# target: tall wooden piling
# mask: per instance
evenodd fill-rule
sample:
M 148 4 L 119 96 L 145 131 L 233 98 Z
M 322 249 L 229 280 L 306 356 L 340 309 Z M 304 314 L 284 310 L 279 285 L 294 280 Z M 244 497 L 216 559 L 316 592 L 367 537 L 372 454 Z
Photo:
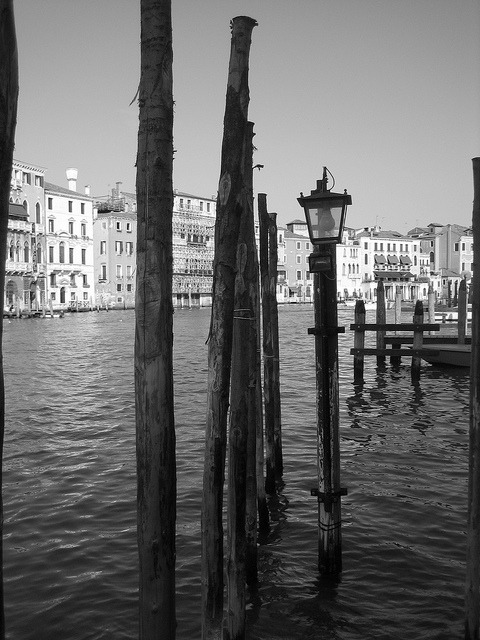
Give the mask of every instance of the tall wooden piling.
M 396 288 L 394 308 L 395 323 L 400 324 L 401 322 L 402 310 L 402 295 L 400 287 L 397 286 Z
M 18 91 L 18 58 L 14 15 L 13 0 L 0 0 L 0 299 L 4 301 L 5 269 L 10 188 L 17 113 Z M 2 342 L 3 326 L 0 322 L 0 480 L 1 476 L 5 421 L 5 394 L 3 364 L 3 349 Z M 1 525 L 0 534 L 0 639 L 4 640 L 5 634 L 3 571 L 3 525 Z M 2 489 L 0 484 L 0 523 L 3 523 L 3 502 L 1 498 Z
M 141 640 L 156 638 L 174 639 L 176 630 L 175 607 L 175 549 L 176 479 L 173 379 L 172 233 L 173 203 L 173 108 L 171 0 L 141 0 L 141 73 L 139 91 L 139 121 L 137 167 L 137 267 L 135 345 L 135 379 L 137 454 L 137 521 L 140 574 L 140 608 L 139 623 Z
M 428 291 L 428 319 L 429 323 L 434 324 L 435 320 L 435 295 L 432 284 L 429 284 Z M 431 335 L 435 332 L 431 331 L 430 330 L 429 334 Z
M 420 379 L 421 363 L 421 355 L 412 355 L 411 376 L 412 381 L 417 381 Z M 414 326 L 423 324 L 424 317 L 423 304 L 421 300 L 417 300 L 415 306 L 413 321 Z M 423 329 L 414 329 L 413 340 L 413 349 L 416 350 L 421 349 L 423 344 Z
M 249 102 L 248 65 L 252 31 L 257 21 L 247 17 L 235 17 L 230 24 L 232 32 L 225 112 L 220 176 L 217 202 L 215 232 L 215 254 L 213 268 L 213 285 L 211 321 L 208 344 L 208 385 L 204 476 L 203 482 L 202 523 L 202 640 L 221 638 L 223 625 L 223 525 L 222 520 L 227 418 L 229 400 L 237 244 L 239 234 L 241 213 L 245 204 L 244 194 L 245 188 L 245 143 L 248 127 L 248 106 Z
M 381 325 L 386 323 L 386 314 L 385 291 L 383 280 L 379 280 L 377 287 L 377 296 L 376 319 L 376 323 Z M 385 338 L 386 332 L 383 330 L 378 330 L 376 334 L 376 345 L 377 349 L 385 350 Z M 377 365 L 381 365 L 385 363 L 385 355 L 377 355 Z
M 264 379 L 266 466 L 265 488 L 267 493 L 274 494 L 276 487 L 276 481 L 280 480 L 283 472 L 283 460 L 282 455 L 281 432 L 280 392 L 279 379 L 279 349 L 278 312 L 276 296 L 278 251 L 277 246 L 277 235 L 276 214 L 267 212 L 266 195 L 259 193 L 258 198 L 258 207 L 260 234 L 260 266 L 262 297 Z
M 272 390 L 273 396 L 274 422 L 275 477 L 277 482 L 281 480 L 283 473 L 283 458 L 281 424 L 280 374 L 279 332 L 278 311 L 278 306 L 276 294 L 277 290 L 278 272 L 278 246 L 276 213 L 270 212 L 269 217 L 270 221 L 269 226 L 269 265 L 268 269 L 270 294 L 269 299 L 271 309 L 270 312 L 272 339 L 273 359 L 273 386 Z
M 355 352 L 353 363 L 354 377 L 354 382 L 360 382 L 363 380 L 364 372 L 364 356 L 363 351 L 365 343 L 365 330 L 357 329 L 354 334 L 354 349 L 359 350 Z M 354 323 L 357 325 L 364 325 L 366 321 L 366 314 L 364 300 L 357 300 L 355 307 L 354 318 Z
M 467 298 L 467 285 L 466 280 L 464 277 L 460 283 L 458 291 L 458 344 L 465 344 L 465 341 L 467 329 L 467 311 L 468 307 Z
M 473 291 L 472 298 L 472 320 L 471 341 L 472 347 L 470 376 L 469 453 L 468 508 L 467 523 L 467 546 L 465 600 L 466 609 L 465 624 L 465 640 L 477 640 L 480 636 L 480 278 L 474 276 L 472 284 Z M 475 247 L 480 247 L 480 157 L 472 159 L 473 173 L 474 193 L 472 223 L 473 227 L 473 242 Z M 478 263 L 476 257 L 473 272 Z
M 318 569 L 321 574 L 330 575 L 338 574 L 342 568 L 341 509 L 341 496 L 344 492 L 340 487 L 339 393 L 338 362 L 338 325 L 336 292 L 336 245 L 328 244 L 324 251 L 331 258 L 332 269 L 328 272 L 314 273 L 314 298 L 315 328 L 309 332 L 315 334 L 317 428 L 318 460 L 318 485 L 314 492 L 318 499 L 318 526 L 319 530 L 318 549 Z

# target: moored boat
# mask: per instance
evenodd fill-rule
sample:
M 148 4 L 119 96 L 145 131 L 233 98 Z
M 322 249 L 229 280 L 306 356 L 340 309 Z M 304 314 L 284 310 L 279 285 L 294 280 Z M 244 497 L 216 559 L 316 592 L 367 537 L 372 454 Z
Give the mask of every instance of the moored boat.
M 461 344 L 442 344 L 433 344 L 427 347 L 424 346 L 421 351 L 421 358 L 432 364 L 456 367 L 470 367 L 471 345 Z

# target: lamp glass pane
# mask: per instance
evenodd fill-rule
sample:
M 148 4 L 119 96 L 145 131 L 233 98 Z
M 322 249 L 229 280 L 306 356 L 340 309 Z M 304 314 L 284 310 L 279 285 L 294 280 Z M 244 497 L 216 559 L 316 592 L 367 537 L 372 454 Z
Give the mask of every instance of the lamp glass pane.
M 316 202 L 309 203 L 307 212 L 310 220 L 311 231 L 314 238 L 318 240 L 334 238 L 338 237 L 340 228 L 342 211 L 344 202 L 343 199 L 333 199 L 323 202 Z

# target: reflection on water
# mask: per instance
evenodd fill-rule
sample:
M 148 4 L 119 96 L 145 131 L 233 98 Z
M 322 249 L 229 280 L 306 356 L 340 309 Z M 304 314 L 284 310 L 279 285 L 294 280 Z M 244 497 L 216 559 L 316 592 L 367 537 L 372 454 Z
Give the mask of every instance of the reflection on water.
M 317 501 L 309 494 L 316 481 L 316 438 L 314 344 L 306 329 L 314 323 L 311 306 L 280 307 L 282 410 L 285 477 L 279 496 L 271 497 L 272 527 L 259 549 L 260 583 L 252 592 L 247 614 L 249 639 L 311 638 L 354 640 L 369 638 L 453 639 L 462 637 L 469 375 L 423 365 L 420 382 L 412 384 L 409 365 L 376 367 L 375 357 L 366 361 L 364 383 L 353 384 L 349 311 L 340 312 L 338 320 L 348 328 L 339 338 L 342 483 L 349 491 L 342 501 L 344 571 L 337 582 L 317 576 Z M 15 321 L 5 324 L 5 369 L 7 392 L 7 426 L 4 468 L 6 613 L 9 638 L 88 640 L 137 638 L 137 597 L 133 361 L 133 311 L 70 315 L 61 320 Z M 177 638 L 187 640 L 200 637 L 200 519 L 206 391 L 206 364 L 209 309 L 175 312 L 175 383 L 178 477 L 177 556 Z

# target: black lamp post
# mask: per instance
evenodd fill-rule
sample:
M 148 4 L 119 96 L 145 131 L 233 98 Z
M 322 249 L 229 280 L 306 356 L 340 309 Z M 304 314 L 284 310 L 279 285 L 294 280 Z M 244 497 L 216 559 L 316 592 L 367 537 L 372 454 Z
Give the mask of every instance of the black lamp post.
M 336 260 L 336 244 L 341 242 L 347 207 L 351 202 L 351 195 L 334 193 L 327 189 L 327 171 L 324 167 L 323 179 L 317 183 L 317 189 L 311 192 L 310 196 L 302 196 L 297 200 L 304 209 L 310 237 L 315 250 L 309 257 L 309 269 L 314 275 L 314 307 L 315 327 L 307 331 L 315 337 L 318 475 L 318 485 L 310 492 L 318 498 L 319 529 L 318 556 L 319 572 L 327 574 L 338 574 L 342 568 L 341 545 L 341 510 L 340 497 L 348 492 L 340 486 L 339 403 L 338 374 L 338 333 L 345 330 L 338 327 L 337 307 Z

